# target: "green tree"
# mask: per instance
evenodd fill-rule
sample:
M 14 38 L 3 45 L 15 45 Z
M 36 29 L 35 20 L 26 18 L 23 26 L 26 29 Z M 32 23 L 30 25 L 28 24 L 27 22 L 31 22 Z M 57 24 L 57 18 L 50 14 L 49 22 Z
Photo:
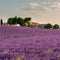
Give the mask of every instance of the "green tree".
M 3 24 L 3 20 L 1 18 L 1 26 Z
M 11 25 L 15 23 L 14 20 L 14 18 L 9 18 L 7 22 L 7 24 L 10 24 Z
M 30 22 L 31 21 L 31 17 L 28 17 L 24 19 L 24 22 Z
M 53 27 L 53 29 L 59 29 L 59 25 L 57 24 L 56 23 Z
M 28 25 L 29 28 L 31 24 L 30 23 L 30 22 L 27 23 Z
M 53 27 L 49 22 L 44 28 L 49 29 Z
M 28 23 L 25 23 L 22 25 L 28 27 Z
M 9 18 L 7 22 L 7 24 L 11 24 L 10 25 L 18 23 L 17 22 L 17 16 L 13 17 L 15 18 Z
M 22 25 L 29 27 L 30 27 L 30 25 L 31 17 L 28 17 L 24 19 L 24 24 Z
M 7 22 L 7 23 L 11 25 L 14 24 L 20 24 L 22 26 L 29 26 L 29 24 L 31 20 L 31 18 L 29 17 L 24 19 L 20 17 L 16 18 L 18 17 L 16 16 L 13 18 L 9 18 Z
M 14 24 L 17 24 L 17 17 L 16 15 L 13 19 Z
M 24 22 L 23 18 L 18 17 L 17 20 L 17 24 L 21 24 L 19 25 L 23 26 Z

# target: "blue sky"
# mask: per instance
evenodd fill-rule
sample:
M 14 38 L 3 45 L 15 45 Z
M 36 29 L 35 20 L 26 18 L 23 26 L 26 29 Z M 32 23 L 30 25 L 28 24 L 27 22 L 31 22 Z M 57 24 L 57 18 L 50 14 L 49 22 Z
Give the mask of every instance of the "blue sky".
M 32 21 L 42 23 L 49 23 L 56 24 L 54 23 L 60 24 L 60 0 L 0 0 L 0 19 L 1 17 L 4 21 L 5 23 L 9 17 L 13 17 L 16 16 L 24 18 L 27 17 L 31 17 L 32 19 Z

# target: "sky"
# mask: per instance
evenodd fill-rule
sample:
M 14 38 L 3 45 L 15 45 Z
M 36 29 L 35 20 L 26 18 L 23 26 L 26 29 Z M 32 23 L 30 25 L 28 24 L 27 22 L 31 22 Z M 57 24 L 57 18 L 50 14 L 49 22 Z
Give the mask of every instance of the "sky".
M 22 17 L 23 18 L 27 17 L 31 17 L 33 22 L 36 22 L 42 24 L 50 23 L 53 24 L 59 24 L 60 26 L 60 0 L 0 0 L 0 20 L 2 18 L 4 22 L 7 22 L 8 18 L 17 16 L 18 17 Z

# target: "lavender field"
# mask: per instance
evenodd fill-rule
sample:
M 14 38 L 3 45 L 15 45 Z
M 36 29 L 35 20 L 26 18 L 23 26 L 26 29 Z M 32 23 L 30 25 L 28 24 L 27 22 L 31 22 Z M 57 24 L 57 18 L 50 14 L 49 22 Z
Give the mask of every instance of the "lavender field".
M 0 60 L 60 60 L 60 30 L 46 29 L 42 29 L 34 28 L 24 27 L 10 26 L 0 26 Z

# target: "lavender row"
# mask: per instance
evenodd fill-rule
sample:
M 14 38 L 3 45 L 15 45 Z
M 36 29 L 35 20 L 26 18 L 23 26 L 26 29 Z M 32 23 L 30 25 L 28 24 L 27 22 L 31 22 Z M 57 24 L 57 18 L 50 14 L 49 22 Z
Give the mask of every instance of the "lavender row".
M 3 58 L 6 60 L 10 60 L 8 59 L 13 60 L 59 60 L 60 58 L 60 30 L 51 30 L 47 29 L 49 30 L 45 29 L 40 29 L 34 28 L 24 27 L 10 26 L 0 26 L 0 59 L 4 59 Z

